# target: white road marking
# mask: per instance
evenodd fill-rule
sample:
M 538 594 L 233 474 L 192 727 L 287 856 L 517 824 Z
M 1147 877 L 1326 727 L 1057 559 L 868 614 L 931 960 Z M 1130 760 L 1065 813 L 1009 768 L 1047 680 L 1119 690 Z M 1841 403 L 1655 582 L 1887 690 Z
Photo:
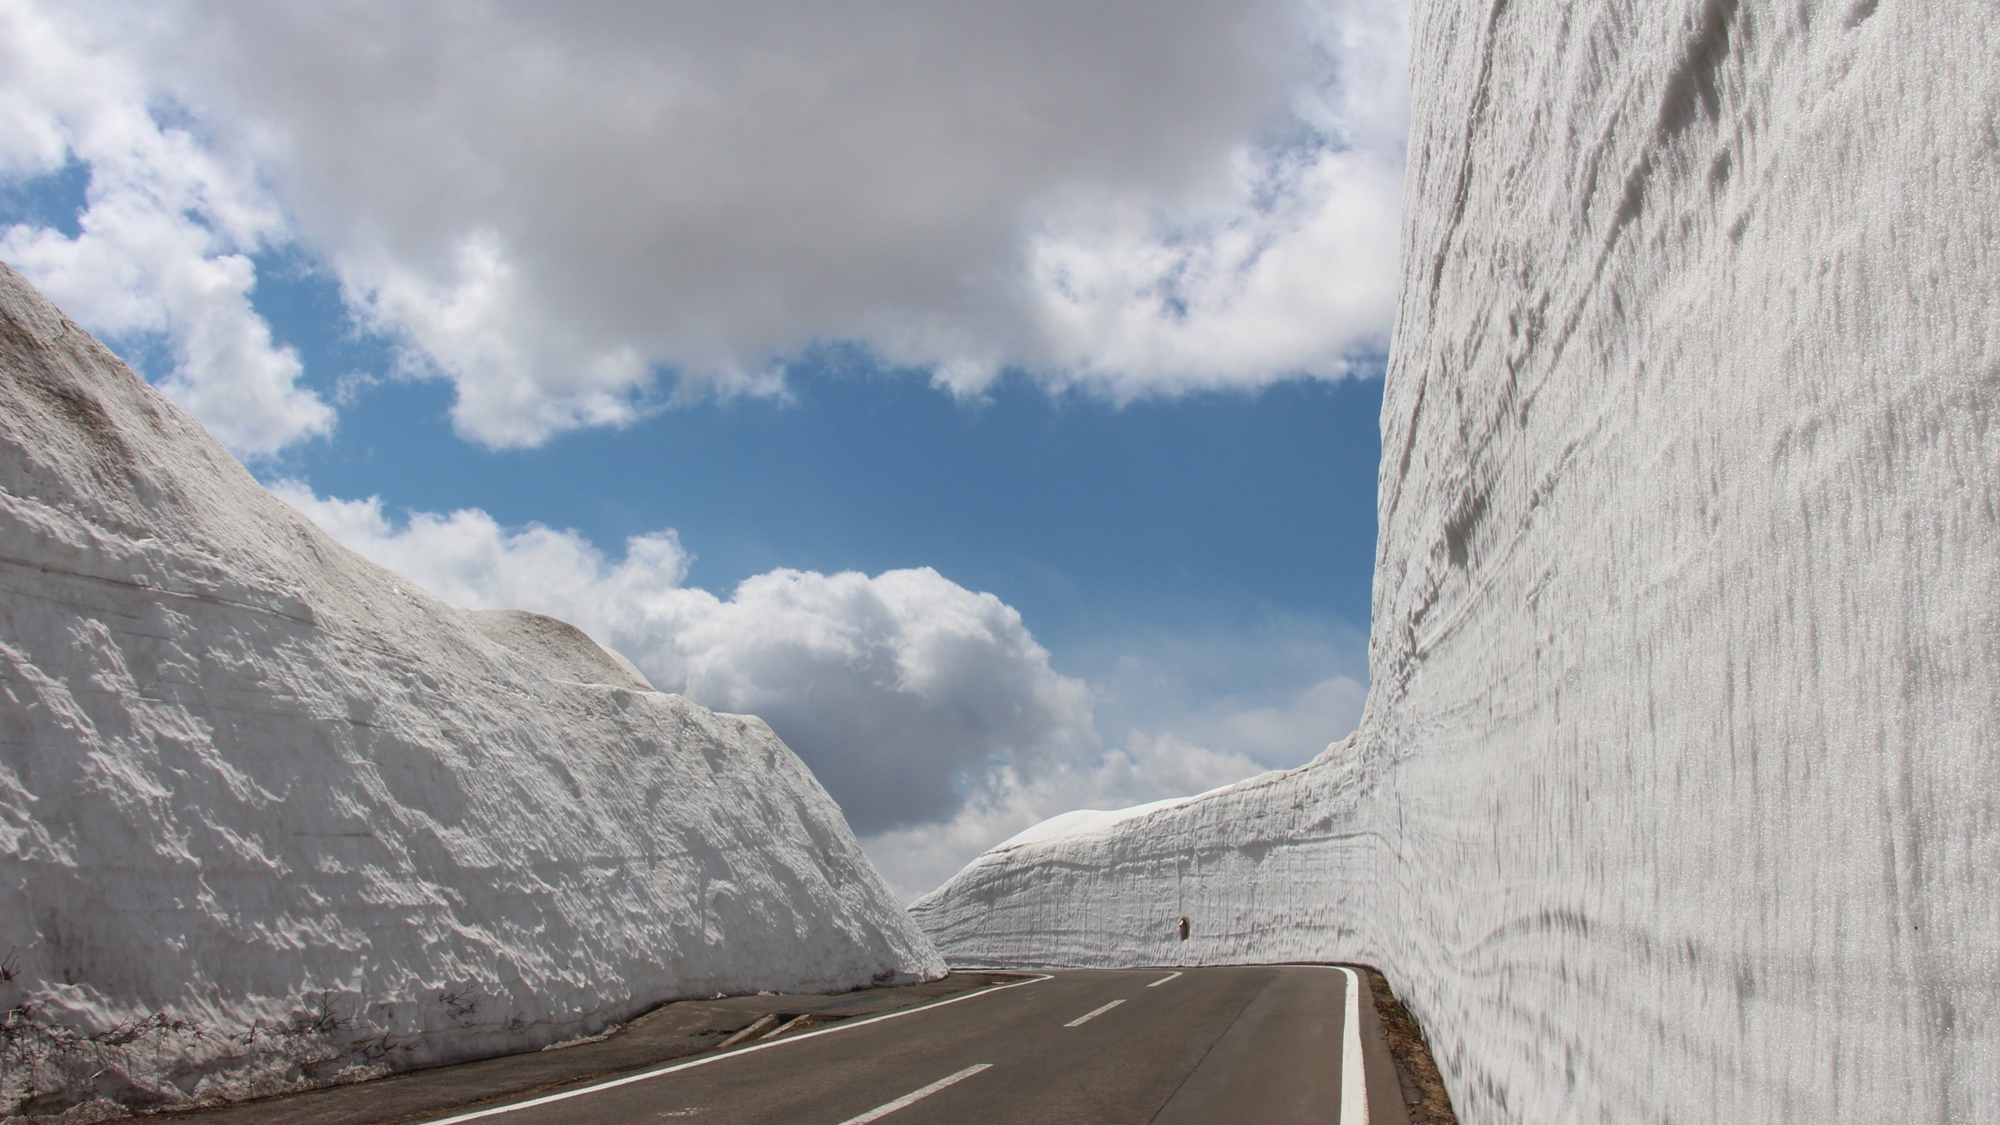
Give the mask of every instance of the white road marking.
M 1347 978 L 1341 1073 L 1342 1081 L 1340 1125 L 1369 1125 L 1365 1072 L 1359 1032 L 1360 1009 L 1359 1000 L 1360 980 L 1353 970 L 1342 967 L 1339 971 Z
M 1169 982 L 1183 975 L 1181 971 L 1175 971 L 1158 980 L 1149 983 L 1146 987 L 1157 987 Z
M 466 1113 L 425 1123 L 425 1125 L 454 1125 L 554 1103 L 684 1070 L 742 1057 L 759 1051 L 780 1048 L 817 1037 L 908 1015 L 1022 986 L 1055 979 L 1047 975 L 1038 975 L 1029 979 L 948 998 L 929 1004 L 862 1019 L 844 1020 L 828 1027 L 762 1042 L 728 1052 L 709 1055 L 688 1061 L 518 1103 Z
M 1110 1002 L 1082 1016 L 1063 1025 L 1067 1028 L 1077 1027 L 1100 1015 L 1105 1013 L 1125 1002 L 1124 998 Z
M 865 1113 L 849 1119 L 840 1125 L 866 1125 L 974 1075 L 990 1068 L 991 1063 L 982 1063 L 971 1066 Z

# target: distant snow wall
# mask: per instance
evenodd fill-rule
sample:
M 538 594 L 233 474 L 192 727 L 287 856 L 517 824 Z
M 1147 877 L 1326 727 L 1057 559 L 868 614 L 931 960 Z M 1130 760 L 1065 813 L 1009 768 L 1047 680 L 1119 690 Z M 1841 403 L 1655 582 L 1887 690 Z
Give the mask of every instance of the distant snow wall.
M 53 1112 L 100 1098 L 140 1107 L 263 1093 L 314 1081 L 533 1047 L 593 1032 L 668 998 L 765 989 L 833 990 L 942 973 L 944 963 L 891 896 L 813 775 L 760 720 L 716 714 L 651 688 L 635 670 L 566 624 L 531 615 L 460 612 L 343 548 L 265 490 L 205 433 L 5 267 L 0 265 L 0 977 L 0 1112 Z
M 2000 1121 L 2000 62 L 2000 8 L 1983 0 L 1844 0 L 1776 5 L 1712 1 L 1418 0 L 1413 20 L 1415 97 L 1399 318 L 1385 396 L 1369 705 L 1360 731 L 1310 765 L 1107 828 L 990 852 L 912 909 L 951 960 L 1088 964 L 1350 959 L 1378 964 L 1422 1020 L 1466 1122 Z

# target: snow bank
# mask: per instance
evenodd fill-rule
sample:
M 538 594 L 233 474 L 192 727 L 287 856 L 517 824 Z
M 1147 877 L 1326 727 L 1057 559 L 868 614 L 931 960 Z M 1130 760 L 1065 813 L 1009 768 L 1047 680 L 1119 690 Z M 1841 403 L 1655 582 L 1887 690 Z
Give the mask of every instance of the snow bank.
M 1060 814 L 1033 825 L 996 845 L 988 851 L 1001 852 L 1021 845 L 1054 839 L 1102 832 L 1115 826 L 1160 810 L 1178 807 L 1223 793 L 1240 783 L 1234 782 L 1191 797 L 1169 798 L 1114 810 L 1081 809 Z
M 1420 0 L 1413 15 L 1415 101 L 1399 322 L 1385 399 L 1369 708 L 1360 732 L 1309 766 L 1105 829 L 995 850 L 912 909 L 952 959 L 1099 964 L 1349 957 L 1381 965 L 1423 1020 L 1465 1121 L 2000 1121 L 2000 205 L 2000 8 L 1973 0 L 1854 0 L 1781 6 L 1705 1 Z
M 97 1095 L 137 1106 L 255 1093 L 330 1077 L 525 1048 L 593 1032 L 667 997 L 763 989 L 830 990 L 943 971 L 936 953 L 890 896 L 822 788 L 759 719 L 713 713 L 652 689 L 630 665 L 563 623 L 529 614 L 461 613 L 346 550 L 256 484 L 218 445 L 7 269 L 0 267 L 0 975 L 0 1111 L 52 1111 Z

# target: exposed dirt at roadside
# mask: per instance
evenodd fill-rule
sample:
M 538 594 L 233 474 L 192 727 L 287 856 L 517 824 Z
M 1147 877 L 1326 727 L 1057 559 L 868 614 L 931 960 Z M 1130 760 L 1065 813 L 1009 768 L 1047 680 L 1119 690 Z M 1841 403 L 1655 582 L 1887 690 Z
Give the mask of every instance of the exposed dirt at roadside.
M 1401 1004 L 1382 975 L 1372 969 L 1365 970 L 1396 1068 L 1411 1125 L 1459 1125 L 1422 1029 Z

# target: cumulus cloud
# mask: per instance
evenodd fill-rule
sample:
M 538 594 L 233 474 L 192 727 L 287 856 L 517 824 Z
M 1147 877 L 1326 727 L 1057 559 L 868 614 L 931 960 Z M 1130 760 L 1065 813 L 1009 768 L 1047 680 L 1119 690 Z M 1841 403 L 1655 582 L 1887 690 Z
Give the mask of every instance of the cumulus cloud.
M 1300 745 L 1318 748 L 1347 730 L 1358 684 L 1337 678 L 1271 702 L 1223 694 L 1191 707 L 1184 698 L 1155 724 L 1135 723 L 1108 749 L 1099 738 L 1092 686 L 1056 670 L 1016 611 L 991 594 L 967 590 L 928 568 L 872 575 L 779 570 L 749 578 L 724 597 L 685 585 L 689 556 L 671 531 L 633 537 L 615 559 L 576 532 L 533 525 L 509 529 L 478 509 L 391 517 L 377 500 L 324 499 L 299 482 L 280 482 L 274 490 L 351 548 L 461 606 L 535 610 L 570 621 L 630 659 L 658 686 L 719 710 L 759 714 L 813 767 L 895 889 L 911 899 L 935 886 L 983 849 L 1044 818 L 1081 807 L 1113 808 L 1206 790 L 1302 758 Z
M 1300 374 L 1331 378 L 1348 372 L 1351 355 L 1385 348 L 1393 311 L 1404 146 L 1407 127 L 1406 14 L 1401 3 L 1319 0 L 1297 9 L 1312 75 L 1291 85 L 1290 133 L 1231 149 L 1225 188 L 1214 196 L 1153 193 L 1097 194 L 1044 210 L 1024 249 L 1030 311 L 1049 382 L 1101 392 L 1117 400 L 1217 387 L 1252 387 Z
M 226 254 L 289 238 L 338 278 L 358 319 L 402 345 L 405 372 L 451 379 L 459 431 L 491 446 L 532 445 L 565 428 L 630 422 L 675 389 L 768 393 L 781 387 L 785 363 L 820 341 L 855 342 L 960 394 L 979 394 L 1005 368 L 1120 399 L 1345 372 L 1348 354 L 1375 346 L 1389 328 L 1404 125 L 1404 16 L 1397 0 L 1110 0 L 1103 4 L 759 0 L 695 7 L 609 0 L 555 6 L 507 0 L 431 5 L 379 0 L 208 5 L 186 0 L 0 0 L 17 63 L 0 77 L 0 175 L 24 176 L 74 157 L 92 169 L 89 235 L 138 264 L 130 277 L 43 232 L 20 233 L 4 252 L 55 278 L 67 252 L 81 292 L 115 289 L 153 305 L 136 323 L 178 334 L 187 400 L 204 381 L 243 388 L 238 444 L 253 449 L 324 430 L 328 418 L 293 384 L 297 361 L 257 334 L 246 264 L 220 268 Z M 201 187 L 142 202 L 148 231 L 185 219 L 174 240 L 113 234 L 112 183 L 175 184 L 193 178 Z M 150 149 L 93 142 L 108 113 Z M 159 106 L 188 116 L 188 127 L 161 125 Z M 227 417 L 222 400 L 208 396 L 203 421 Z
M 0 232 L 0 255 L 93 330 L 112 338 L 153 337 L 166 342 L 173 368 L 155 374 L 166 391 L 239 455 L 257 457 L 332 429 L 333 409 L 298 383 L 303 372 L 295 352 L 275 344 L 268 326 L 249 303 L 256 274 L 247 255 L 284 233 L 279 213 L 249 166 L 208 144 L 172 116 L 139 77 L 142 71 L 115 43 L 88 42 L 25 0 L 0 3 L 0 179 L 16 180 L 58 171 L 73 159 L 89 165 L 88 205 L 75 238 L 50 228 L 17 223 Z
M 1385 348 L 1394 290 L 1381 282 L 1395 270 L 1398 242 L 1396 197 L 1401 170 L 1367 154 L 1319 149 L 1278 173 L 1252 166 L 1241 169 L 1241 204 L 1184 219 L 1154 214 L 1128 204 L 1107 203 L 1088 219 L 1051 228 L 1030 241 L 1029 266 L 1036 321 L 1050 354 L 1045 379 L 1123 400 L 1190 390 L 1261 385 L 1293 374 L 1344 375 L 1355 349 Z M 957 385 L 954 369 L 944 368 L 938 381 Z
M 711 708 L 762 716 L 808 762 L 861 835 L 952 817 L 972 785 L 989 770 L 1010 767 L 1033 774 L 1096 750 L 1086 685 L 1057 673 L 1016 612 L 991 594 L 968 591 L 929 569 L 891 571 L 877 576 L 779 570 L 746 579 L 726 599 L 683 585 L 688 557 L 671 532 L 632 538 L 615 561 L 576 533 L 537 526 L 507 530 L 481 510 L 416 515 L 395 527 L 376 501 L 323 500 L 295 483 L 277 491 L 352 548 L 455 603 L 472 607 L 530 609 L 568 620 L 632 660 L 659 688 L 684 694 Z

